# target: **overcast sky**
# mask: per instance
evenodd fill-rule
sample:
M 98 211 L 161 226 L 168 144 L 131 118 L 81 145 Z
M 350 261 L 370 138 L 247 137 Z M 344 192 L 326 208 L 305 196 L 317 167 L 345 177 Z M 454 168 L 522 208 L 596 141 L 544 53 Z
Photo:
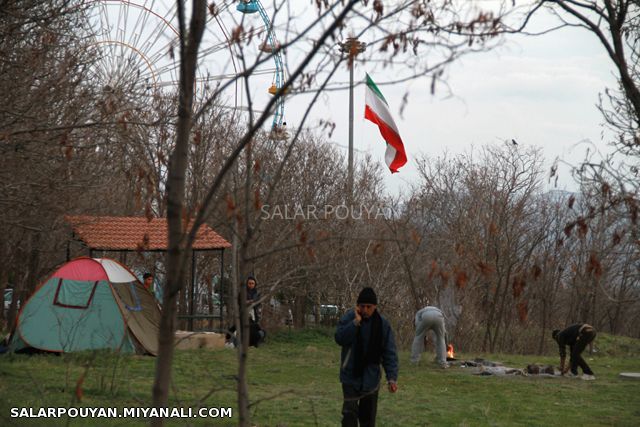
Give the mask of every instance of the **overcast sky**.
M 391 175 L 385 165 L 385 185 L 390 192 L 395 192 L 418 179 L 414 158 L 421 153 L 431 156 L 460 153 L 485 144 L 498 144 L 515 139 L 519 145 L 540 147 L 546 160 L 545 174 L 556 158 L 574 164 L 583 158 L 589 142 L 606 152 L 607 147 L 602 138 L 601 116 L 597 108 L 598 96 L 607 86 L 614 87 L 615 80 L 610 60 L 595 37 L 586 30 L 566 28 L 543 36 L 511 36 L 496 50 L 465 57 L 454 64 L 447 71 L 447 81 L 451 93 L 443 87 L 431 96 L 428 79 L 392 86 L 380 86 L 381 90 L 389 104 L 405 144 L 409 162 L 398 174 Z M 384 144 L 375 125 L 363 119 L 365 89 L 361 84 L 355 92 L 354 146 L 361 153 L 368 153 L 384 165 Z M 348 139 L 348 99 L 346 93 L 331 93 L 317 110 L 313 117 L 332 118 L 337 126 L 331 141 L 346 148 Z M 561 164 L 557 188 L 552 181 L 546 188 L 576 190 L 569 170 Z M 383 82 L 388 76 L 371 73 L 366 64 L 356 64 L 355 79 L 364 79 L 364 72 L 368 70 L 375 81 Z M 299 100 L 290 99 L 287 106 L 287 117 L 295 119 Z M 401 118 L 399 112 L 403 95 L 408 90 L 410 94 L 409 103 Z M 348 79 L 345 69 L 336 79 Z
M 515 139 L 520 147 L 531 146 L 540 147 L 546 160 L 545 173 L 557 157 L 561 160 L 560 175 L 557 188 L 571 190 L 576 189 L 568 167 L 562 167 L 562 161 L 575 164 L 582 159 L 588 146 L 606 152 L 608 147 L 603 139 L 602 118 L 596 106 L 599 94 L 607 87 L 616 87 L 612 64 L 595 36 L 583 29 L 566 28 L 541 36 L 510 35 L 501 46 L 491 51 L 463 57 L 448 68 L 445 76 L 448 87 L 440 86 L 434 96 L 430 92 L 430 78 L 391 86 L 379 85 L 389 104 L 405 144 L 409 162 L 398 174 L 391 175 L 384 163 L 385 146 L 376 126 L 363 119 L 365 86 L 360 84 L 355 91 L 355 108 L 354 141 L 357 157 L 367 152 L 384 167 L 384 184 L 391 194 L 418 180 L 415 158 L 423 154 L 434 157 L 445 153 L 456 154 L 487 144 L 498 144 Z M 348 91 L 327 91 L 306 125 L 313 126 L 321 119 L 336 122 L 336 128 L 330 141 L 345 152 L 348 142 Z M 312 94 L 303 94 L 286 97 L 285 120 L 292 126 L 298 125 Z M 257 110 L 269 100 L 267 89 L 272 78 L 270 74 L 251 78 Z M 362 81 L 366 71 L 380 85 L 392 77 L 361 63 L 356 63 L 355 78 Z M 307 24 L 306 16 L 317 16 L 312 2 L 288 3 L 300 6 L 299 17 L 289 22 L 290 25 Z M 212 74 L 229 73 L 229 53 L 221 51 L 226 68 L 212 62 L 203 69 Z M 549 14 L 540 13 L 532 22 L 532 30 L 554 26 Z M 348 70 L 345 64 L 333 79 L 338 82 L 348 82 Z M 259 26 L 261 22 L 259 14 L 245 15 L 246 25 Z M 402 118 L 399 113 L 403 95 L 408 91 L 410 96 Z M 220 38 L 220 29 L 210 21 L 209 37 Z M 234 3 L 230 3 L 229 16 L 240 19 Z M 483 7 L 500 2 L 477 2 Z M 203 48 L 213 43 L 204 39 Z M 234 23 L 228 22 L 227 31 L 233 28 Z M 284 24 L 280 23 L 275 30 L 279 32 Z M 240 94 L 240 105 L 246 100 Z M 552 181 L 546 188 L 555 188 Z M 263 2 L 268 9 L 270 2 Z M 366 33 L 361 39 L 366 42 Z

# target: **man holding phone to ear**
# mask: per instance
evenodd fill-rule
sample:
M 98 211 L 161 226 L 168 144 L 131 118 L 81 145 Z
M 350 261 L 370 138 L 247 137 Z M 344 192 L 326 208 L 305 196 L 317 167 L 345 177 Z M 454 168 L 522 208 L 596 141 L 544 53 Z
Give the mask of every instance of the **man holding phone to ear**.
M 397 392 L 398 360 L 394 335 L 389 322 L 377 312 L 377 297 L 373 289 L 369 287 L 364 287 L 358 297 L 356 307 L 343 315 L 338 324 L 335 335 L 335 341 L 342 346 L 340 376 L 343 392 L 342 426 L 357 427 L 359 422 L 361 427 L 368 426 L 374 427 L 377 410 L 378 391 L 380 387 L 381 373 L 380 364 L 385 368 L 388 390 L 393 393 Z

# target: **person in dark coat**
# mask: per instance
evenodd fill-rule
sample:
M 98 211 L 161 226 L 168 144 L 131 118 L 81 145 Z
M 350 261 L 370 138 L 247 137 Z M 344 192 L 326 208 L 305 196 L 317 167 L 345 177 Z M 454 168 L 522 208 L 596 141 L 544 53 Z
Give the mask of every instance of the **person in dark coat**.
M 398 359 L 394 335 L 389 322 L 377 312 L 377 296 L 372 288 L 366 287 L 359 294 L 356 307 L 343 315 L 338 324 L 335 335 L 335 341 L 342 347 L 341 354 L 340 379 L 343 391 L 342 426 L 365 426 L 375 426 L 377 407 L 378 393 L 381 377 L 381 363 L 384 368 L 389 391 L 393 393 L 397 391 L 398 368 Z
M 251 305 L 256 303 L 260 299 L 260 295 L 256 287 L 257 285 L 257 281 L 253 275 L 248 275 L 246 282 L 246 304 L 249 309 L 249 345 L 257 347 L 265 341 L 266 331 L 261 327 L 259 322 L 260 318 L 260 311 L 261 305 L 257 304 L 251 308 Z M 236 336 L 236 331 L 235 324 L 228 329 L 226 336 L 227 342 L 232 342 L 235 348 L 240 343 Z M 238 296 L 238 302 L 240 305 L 240 293 Z M 242 330 L 242 317 L 240 323 Z
M 591 325 L 578 323 L 570 326 L 561 331 L 557 329 L 552 332 L 552 336 L 559 346 L 560 364 L 560 368 L 562 375 L 566 374 L 569 369 L 574 376 L 577 376 L 578 372 L 577 368 L 580 367 L 583 372 L 582 378 L 586 380 L 594 380 L 595 377 L 593 372 L 581 355 L 585 348 L 589 344 L 595 339 L 596 331 Z M 565 367 L 566 353 L 566 346 L 568 346 L 570 351 L 570 362 L 569 366 Z
M 257 302 L 261 297 L 258 291 L 257 286 L 257 281 L 254 276 L 250 275 L 247 279 L 246 284 L 246 289 L 247 297 L 246 302 L 248 307 Z M 250 312 L 250 316 L 253 315 L 255 322 L 259 322 L 261 315 L 261 304 L 256 304 Z

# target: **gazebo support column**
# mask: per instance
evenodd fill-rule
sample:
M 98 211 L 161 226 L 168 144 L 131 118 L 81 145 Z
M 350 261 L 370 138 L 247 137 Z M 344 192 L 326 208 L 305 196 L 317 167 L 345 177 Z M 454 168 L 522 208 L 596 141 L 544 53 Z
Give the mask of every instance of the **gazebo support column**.
M 193 323 L 195 312 L 195 293 L 196 271 L 196 250 L 192 250 L 191 253 L 192 257 L 191 258 L 191 288 L 190 292 L 189 313 L 190 315 L 188 325 L 189 323 L 189 330 L 192 331 L 194 330 L 194 323 Z

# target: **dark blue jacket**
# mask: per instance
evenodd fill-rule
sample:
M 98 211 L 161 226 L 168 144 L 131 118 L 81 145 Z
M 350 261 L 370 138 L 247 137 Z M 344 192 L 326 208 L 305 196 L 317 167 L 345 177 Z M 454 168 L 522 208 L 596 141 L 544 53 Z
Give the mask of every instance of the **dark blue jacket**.
M 368 348 L 368 338 L 370 334 L 371 322 L 362 320 L 360 327 L 354 324 L 355 314 L 353 309 L 342 316 L 338 324 L 335 335 L 335 342 L 342 346 L 341 356 L 340 379 L 341 383 L 353 386 L 356 390 L 369 391 L 376 389 L 380 383 L 381 375 L 380 364 L 370 364 L 366 366 L 362 377 L 358 378 L 354 376 L 354 358 L 356 342 L 357 329 L 361 328 L 361 335 L 365 338 L 364 345 L 365 353 Z M 385 370 L 387 381 L 397 381 L 398 375 L 398 359 L 393 331 L 388 321 L 382 315 L 382 339 L 383 345 L 381 363 Z

